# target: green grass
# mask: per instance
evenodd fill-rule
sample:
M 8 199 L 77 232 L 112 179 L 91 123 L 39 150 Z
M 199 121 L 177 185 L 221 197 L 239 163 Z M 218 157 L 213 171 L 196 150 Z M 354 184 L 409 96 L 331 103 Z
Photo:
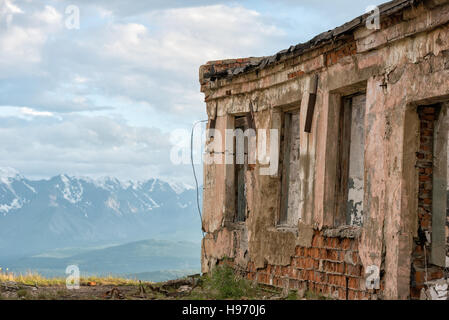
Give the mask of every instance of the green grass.
M 292 290 L 292 292 L 291 290 L 286 298 L 286 300 L 298 300 L 298 295 L 297 291 Z
M 30 299 L 31 296 L 29 291 L 25 289 L 21 289 L 16 292 L 16 293 L 18 297 L 18 298 L 25 299 Z
M 12 273 L 4 274 L 6 273 L 0 273 L 0 282 L 5 282 L 10 281 L 22 284 L 29 285 L 49 286 L 53 286 L 65 284 L 65 279 L 57 279 L 59 278 L 50 279 L 43 277 L 39 274 L 31 273 L 16 275 Z
M 89 282 L 94 282 L 99 285 L 106 285 L 125 286 L 132 286 L 139 285 L 139 280 L 135 279 L 128 279 L 111 276 L 101 277 L 93 276 L 85 278 L 81 278 L 80 283 L 82 284 L 86 284 Z
M 293 290 L 289 291 L 287 296 L 282 296 L 280 289 L 268 287 L 254 283 L 241 276 L 231 267 L 227 263 L 214 268 L 210 273 L 197 278 L 197 285 L 193 288 L 191 292 L 185 295 L 177 295 L 178 288 L 176 286 L 161 288 L 169 292 L 165 293 L 155 290 L 151 290 L 150 287 L 162 289 L 160 288 L 167 285 L 164 283 L 158 283 L 142 282 L 142 286 L 146 289 L 146 296 L 153 299 L 170 299 L 170 297 L 177 297 L 177 299 L 202 300 L 237 300 L 268 299 L 273 298 L 287 300 L 296 300 L 300 298 L 297 291 Z M 0 274 L 0 283 L 10 281 L 15 282 L 19 290 L 16 293 L 18 299 L 31 299 L 46 300 L 80 298 L 89 299 L 101 299 L 94 291 L 90 292 L 86 289 L 82 296 L 77 296 L 72 292 L 65 291 L 66 279 L 62 278 L 58 278 L 48 279 L 38 274 L 29 273 L 24 275 Z M 108 277 L 88 277 L 80 279 L 80 285 L 83 286 L 91 285 L 96 286 L 130 286 L 125 289 L 125 299 L 131 299 L 136 296 L 134 293 L 139 292 L 140 284 L 138 280 L 123 279 L 110 276 Z M 310 291 L 303 293 L 305 300 L 325 300 L 329 298 L 318 295 Z M 32 293 L 31 288 L 24 286 L 34 286 L 38 287 L 38 291 Z M 10 298 L 3 296 L 3 299 Z
M 331 300 L 331 299 L 321 295 L 319 295 L 315 293 L 310 291 L 306 291 L 304 297 L 305 299 L 310 300 Z
M 204 282 L 204 287 L 211 296 L 211 298 L 222 300 L 225 299 L 233 299 L 250 298 L 255 296 L 258 290 L 247 280 L 235 274 L 234 269 L 225 264 L 225 265 L 216 267 L 211 273 L 211 274 L 205 277 Z
M 52 300 L 53 298 L 54 297 L 49 294 L 45 293 L 39 293 L 37 297 L 37 300 Z
M 0 273 L 0 282 L 5 282 L 10 281 L 26 285 L 43 287 L 58 286 L 66 286 L 66 278 L 46 278 L 37 273 L 27 272 L 29 273 L 16 275 L 11 273 L 7 274 L 3 273 Z M 137 285 L 139 284 L 139 281 L 135 279 L 131 279 L 119 278 L 111 276 L 101 277 L 92 276 L 88 277 L 80 277 L 80 285 L 86 285 L 89 283 L 94 283 L 97 285 L 112 285 L 116 286 Z

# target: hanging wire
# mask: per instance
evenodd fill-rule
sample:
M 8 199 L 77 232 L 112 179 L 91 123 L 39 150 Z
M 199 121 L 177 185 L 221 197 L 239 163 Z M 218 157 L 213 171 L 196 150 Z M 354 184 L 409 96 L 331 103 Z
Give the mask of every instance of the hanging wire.
M 199 185 L 196 173 L 194 161 L 193 156 L 193 143 L 194 133 L 195 129 L 198 124 L 208 122 L 208 120 L 199 120 L 194 123 L 192 128 L 191 135 L 191 141 L 190 145 L 191 153 L 191 163 L 194 177 L 195 181 L 196 189 L 197 209 L 201 220 L 202 222 L 202 213 L 200 208 L 199 191 Z M 202 229 L 202 231 L 204 237 L 204 232 Z
M 191 152 L 191 161 L 192 169 L 195 181 L 196 188 L 196 192 L 197 208 L 201 223 L 202 223 L 203 219 L 202 218 L 202 214 L 200 206 L 199 191 L 199 185 L 196 173 L 194 161 L 193 156 L 193 142 L 194 132 L 197 125 L 203 123 L 208 122 L 208 120 L 199 120 L 194 123 L 192 127 L 191 136 L 190 150 Z M 203 238 L 202 243 L 204 255 L 207 259 L 206 249 L 205 248 L 204 242 L 204 238 L 205 234 L 203 229 L 201 226 L 201 230 Z

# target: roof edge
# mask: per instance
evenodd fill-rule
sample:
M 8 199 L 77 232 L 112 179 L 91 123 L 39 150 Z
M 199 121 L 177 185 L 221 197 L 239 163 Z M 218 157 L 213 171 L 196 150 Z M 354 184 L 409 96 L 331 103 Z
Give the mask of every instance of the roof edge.
M 210 81 L 214 81 L 218 79 L 230 78 L 240 74 L 247 73 L 257 70 L 261 70 L 280 61 L 288 58 L 300 56 L 304 53 L 318 48 L 333 41 L 337 38 L 352 33 L 356 29 L 365 24 L 372 13 L 366 13 L 332 30 L 321 33 L 305 43 L 300 43 L 283 50 L 271 56 L 258 58 L 254 57 L 244 58 L 209 61 L 204 65 L 200 67 L 200 82 L 202 85 Z M 389 16 L 422 2 L 425 0 L 394 0 L 378 6 L 381 16 Z

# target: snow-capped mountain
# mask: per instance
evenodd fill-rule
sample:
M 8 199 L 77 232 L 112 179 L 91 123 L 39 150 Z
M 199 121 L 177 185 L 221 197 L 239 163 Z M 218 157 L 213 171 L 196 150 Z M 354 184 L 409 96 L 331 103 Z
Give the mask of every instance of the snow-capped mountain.
M 94 179 L 61 175 L 45 180 L 32 181 L 26 178 L 13 169 L 0 168 L 0 254 L 19 255 L 23 253 L 30 253 L 48 249 L 110 242 L 121 243 L 149 238 L 199 240 L 201 224 L 196 209 L 195 190 L 189 186 L 171 183 L 156 179 L 140 182 L 123 182 L 113 178 Z

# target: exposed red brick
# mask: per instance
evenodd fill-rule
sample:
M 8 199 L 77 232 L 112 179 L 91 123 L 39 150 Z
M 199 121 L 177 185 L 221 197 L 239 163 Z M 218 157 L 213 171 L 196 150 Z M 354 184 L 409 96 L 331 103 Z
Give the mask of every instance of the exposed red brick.
M 293 72 L 288 74 L 288 79 L 293 79 L 301 76 L 305 74 L 303 71 L 299 70 L 300 71 Z
M 319 269 L 320 261 L 319 259 L 315 259 L 314 262 L 313 267 L 316 271 L 317 270 Z
M 351 300 L 356 300 L 357 298 L 357 292 L 352 290 L 349 290 L 348 293 L 348 299 Z
M 279 266 L 275 266 L 275 270 L 274 272 L 276 276 L 280 276 L 282 273 L 281 267 Z
M 282 279 L 279 277 L 274 277 L 273 280 L 273 285 L 275 286 L 279 286 L 280 288 L 283 284 Z
M 329 284 L 331 284 L 340 287 L 345 287 L 346 285 L 346 277 L 341 275 L 331 274 L 328 275 L 328 280 Z
M 349 288 L 357 290 L 360 289 L 360 279 L 358 279 L 360 278 L 350 277 L 348 282 L 348 286 Z
M 327 258 L 328 260 L 337 261 L 341 261 L 344 259 L 341 257 L 341 253 L 343 252 L 336 250 L 327 250 Z
M 299 281 L 294 279 L 289 279 L 289 289 L 298 289 L 299 287 Z
M 342 288 L 338 288 L 337 291 L 338 289 L 338 299 L 342 300 L 346 300 L 347 296 L 346 295 L 346 289 Z
M 312 245 L 313 247 L 317 247 L 322 248 L 324 245 L 324 240 L 322 236 L 318 234 L 314 234 L 316 235 L 313 237 Z
M 360 277 L 362 274 L 361 266 L 357 265 L 346 264 L 345 267 L 345 274 L 352 276 Z
M 290 272 L 290 268 L 287 266 L 283 266 L 281 270 L 281 275 L 284 276 L 288 276 Z
M 305 268 L 308 269 L 313 269 L 314 267 L 314 259 L 312 258 L 306 258 L 305 263 Z
M 357 53 L 357 49 L 356 44 L 355 42 L 350 42 L 342 47 L 335 50 L 331 52 L 326 55 L 326 65 L 329 66 L 333 65 L 337 63 L 343 58 L 347 56 L 353 55 Z
M 431 231 L 432 223 L 432 215 L 433 163 L 433 141 L 435 122 L 437 111 L 436 106 L 418 107 L 418 114 L 420 121 L 420 140 L 419 151 L 417 155 L 417 166 L 419 169 L 419 181 L 418 206 L 418 223 L 420 232 Z M 420 239 L 416 238 L 412 258 L 412 266 L 414 271 L 413 275 L 414 279 L 412 283 L 411 294 L 412 298 L 418 299 L 420 294 L 420 290 L 423 286 L 426 280 L 426 274 L 424 270 L 426 266 L 424 256 L 423 246 Z M 433 268 L 427 274 L 427 281 L 444 277 L 443 269 Z M 427 261 L 429 261 L 431 247 L 426 245 Z
M 296 261 L 295 264 L 296 268 L 305 269 L 306 265 L 305 262 L 306 258 L 300 257 L 299 257 L 294 260 Z
M 433 280 L 436 279 L 440 279 L 444 277 L 444 273 L 443 270 L 439 270 L 435 271 L 430 274 L 430 278 Z
M 310 253 L 310 255 L 311 257 L 316 259 L 320 257 L 320 249 L 318 248 L 311 248 Z
M 297 273 L 297 279 L 300 280 L 308 280 L 306 279 L 307 275 L 307 271 L 303 270 L 298 270 Z
M 340 248 L 344 250 L 347 250 L 351 248 L 351 240 L 347 238 L 341 241 Z
M 354 264 L 358 264 L 359 262 L 359 256 L 357 252 L 353 252 L 352 255 L 352 260 Z
M 314 279 L 314 272 L 313 270 L 309 270 L 307 271 L 306 280 L 310 281 L 313 281 Z
M 298 269 L 297 269 L 293 267 L 291 267 L 290 269 L 289 267 L 289 272 L 288 276 L 291 278 L 295 279 L 297 277 Z

